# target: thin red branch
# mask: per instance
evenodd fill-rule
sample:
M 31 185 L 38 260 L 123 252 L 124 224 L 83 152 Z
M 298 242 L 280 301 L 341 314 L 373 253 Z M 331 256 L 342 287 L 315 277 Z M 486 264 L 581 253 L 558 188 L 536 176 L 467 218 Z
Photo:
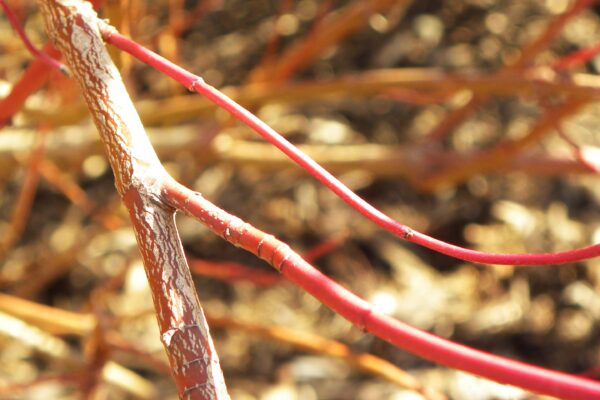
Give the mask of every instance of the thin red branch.
M 258 286 L 271 286 L 281 282 L 280 276 L 276 275 L 271 272 L 267 272 L 252 268 L 246 265 L 234 262 L 227 262 L 211 261 L 195 258 L 188 258 L 188 263 L 192 272 L 204 276 L 228 282 L 243 281 L 250 282 Z M 320 243 L 302 254 L 303 258 L 309 262 L 321 257 L 330 252 L 337 247 L 341 245 L 346 238 L 346 234 Z
M 548 47 L 553 40 L 557 37 L 566 25 L 571 20 L 580 13 L 595 4 L 599 0 L 576 0 L 572 6 L 562 14 L 552 19 L 548 24 L 542 34 L 522 49 L 520 56 L 514 65 L 510 66 L 509 68 L 519 69 L 525 67 L 533 61 L 535 57 Z
M 27 68 L 17 83 L 13 87 L 8 96 L 0 100 L 0 129 L 8 124 L 13 115 L 17 113 L 23 106 L 26 100 L 30 95 L 38 90 L 46 83 L 51 71 L 48 67 L 47 63 L 40 58 L 36 58 Z M 46 44 L 42 51 L 54 57 L 59 57 L 60 53 L 50 44 Z
M 201 196 L 171 179 L 164 181 L 161 191 L 164 199 L 173 207 L 197 219 L 218 235 L 229 242 L 254 254 L 267 262 L 284 275 L 288 279 L 308 292 L 356 326 L 414 354 L 441 364 L 473 373 L 496 381 L 521 387 L 528 390 L 569 400 L 587 400 L 600 397 L 600 383 L 571 375 L 534 366 L 511 360 L 467 347 L 420 330 L 390 317 L 379 313 L 367 302 L 327 277 L 303 259 L 286 244 L 219 208 Z
M 61 57 L 60 52 L 53 47 L 51 43 L 47 43 L 41 51 L 31 45 L 38 55 L 28 67 L 19 80 L 13 87 L 9 95 L 0 101 L 0 128 L 6 126 L 14 114 L 18 112 L 23 106 L 27 98 L 33 93 L 40 89 L 46 82 L 50 75 L 51 69 L 49 69 L 48 59 L 52 60 L 58 64 L 58 70 L 63 73 L 67 72 L 66 66 L 56 60 Z M 11 22 L 21 37 L 27 47 L 30 42 L 15 17 L 15 22 Z M 97 10 L 102 6 L 105 0 L 91 0 L 93 7 Z M 4 0 L 0 0 L 5 11 L 8 10 L 7 15 L 12 11 L 7 7 Z M 54 68 L 56 65 L 50 65 Z
M 571 69 L 575 67 L 588 61 L 595 56 L 600 52 L 600 41 L 592 46 L 581 49 L 558 59 L 550 64 L 550 67 L 554 69 L 559 71 Z
M 468 249 L 441 241 L 414 230 L 381 212 L 352 191 L 330 173 L 293 145 L 273 129 L 250 112 L 218 90 L 205 82 L 198 76 L 193 74 L 121 35 L 110 25 L 102 25 L 101 30 L 106 41 L 171 77 L 189 89 L 199 93 L 229 112 L 236 118 L 251 128 L 270 142 L 317 179 L 353 208 L 384 229 L 403 239 L 447 255 L 470 262 L 510 265 L 541 265 L 570 263 L 600 256 L 600 244 L 593 245 L 568 251 L 552 253 L 535 253 L 515 254 L 489 253 Z
M 348 232 L 344 232 L 344 233 L 319 243 L 306 251 L 302 253 L 302 257 L 308 262 L 312 262 L 324 256 L 343 244 L 346 240 L 348 236 Z
M 192 272 L 204 276 L 225 281 L 231 283 L 235 281 L 243 281 L 250 282 L 258 286 L 271 286 L 281 282 L 280 276 L 276 275 L 271 272 L 266 272 L 235 262 L 226 262 L 208 261 L 200 259 L 188 259 L 188 263 Z
M 4 0 L 0 0 L 0 6 L 5 13 L 11 25 L 23 42 L 27 49 L 32 55 L 34 58 L 39 59 L 43 62 L 65 74 L 68 74 L 68 71 L 64 65 L 46 53 L 37 49 L 30 40 L 24 31 L 16 15 Z

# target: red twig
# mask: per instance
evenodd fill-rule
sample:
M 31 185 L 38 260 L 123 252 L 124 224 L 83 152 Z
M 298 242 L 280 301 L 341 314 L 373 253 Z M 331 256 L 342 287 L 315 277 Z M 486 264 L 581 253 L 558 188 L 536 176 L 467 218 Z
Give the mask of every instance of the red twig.
M 67 385 L 77 387 L 81 378 L 81 373 L 69 373 L 71 374 L 50 375 L 37 377 L 32 381 L 24 383 L 12 383 L 0 385 L 0 395 L 5 395 L 9 398 L 15 398 L 18 393 L 24 392 L 39 385 L 50 383 L 58 383 L 62 385 Z
M 51 43 L 47 43 L 41 52 L 42 57 L 36 57 L 23 74 L 19 80 L 13 87 L 9 95 L 0 101 L 0 129 L 8 124 L 13 115 L 20 110 L 28 97 L 34 92 L 41 88 L 48 78 L 49 74 L 47 59 L 55 60 L 61 56 L 60 52 L 53 47 Z M 91 3 L 96 10 L 103 6 L 104 0 L 92 0 Z M 28 42 L 27 35 L 20 34 L 26 45 Z M 12 11 L 4 4 L 4 0 L 0 0 L 5 10 Z M 20 24 L 16 23 L 15 28 L 19 32 Z M 68 71 L 63 68 L 57 68 L 63 72 Z M 64 65 L 59 63 L 60 67 Z
M 258 286 L 273 286 L 281 281 L 280 277 L 270 272 L 266 272 L 235 262 L 226 262 L 210 261 L 194 258 L 189 258 L 188 261 L 191 271 L 197 274 L 229 282 L 236 281 L 245 281 L 250 282 Z M 346 238 L 346 234 L 320 243 L 303 253 L 303 257 L 306 261 L 310 262 L 328 253 L 343 243 Z
M 171 179 L 162 182 L 162 197 L 174 207 L 199 220 L 215 233 L 231 243 L 252 253 L 266 261 L 279 271 L 288 279 L 298 285 L 355 325 L 397 346 L 420 356 L 450 367 L 461 369 L 500 382 L 515 385 L 532 391 L 567 399 L 578 400 L 600 398 L 600 383 L 567 374 L 525 364 L 466 347 L 415 328 L 378 312 L 368 303 L 321 273 L 304 260 L 287 245 L 274 237 L 255 228 L 238 218 L 215 206 L 196 192 L 190 190 Z
M 34 92 L 41 88 L 48 78 L 50 71 L 47 64 L 37 57 L 28 67 L 19 80 L 13 87 L 9 95 L 0 101 L 0 128 L 8 124 L 13 115 L 20 110 L 28 97 Z M 61 55 L 50 43 L 44 46 L 44 52 L 57 57 Z
M 599 42 L 591 46 L 574 52 L 562 57 L 550 64 L 550 68 L 561 71 L 573 68 L 588 61 L 600 52 L 600 42 Z
M 17 33 L 30 53 L 31 53 L 33 57 L 38 59 L 50 66 L 58 70 L 68 76 L 68 70 L 63 64 L 56 60 L 46 53 L 37 49 L 31 42 L 22 27 L 17 17 L 12 10 L 4 0 L 0 0 L 0 5 L 5 13 L 12 27 Z
M 336 248 L 343 244 L 347 238 L 348 234 L 346 231 L 344 234 L 334 237 L 319 243 L 301 254 L 306 261 L 311 262 L 329 253 Z
M 250 282 L 258 286 L 271 286 L 281 281 L 279 276 L 270 272 L 261 271 L 255 268 L 251 268 L 243 264 L 232 262 L 214 262 L 198 259 L 188 259 L 188 263 L 190 268 L 193 273 L 228 282 L 237 281 L 245 281 Z
M 576 0 L 572 6 L 562 14 L 552 19 L 547 26 L 541 35 L 522 49 L 521 54 L 519 58 L 514 65 L 509 67 L 513 69 L 520 69 L 525 67 L 532 62 L 535 57 L 542 51 L 549 46 L 553 39 L 555 39 L 569 21 L 583 11 L 597 2 L 599 0 Z
M 593 245 L 573 250 L 553 253 L 536 253 L 514 254 L 488 253 L 464 248 L 441 241 L 414 230 L 394 220 L 371 205 L 352 191 L 330 173 L 301 151 L 256 116 L 207 83 L 202 79 L 121 35 L 112 27 L 105 25 L 101 29 L 106 41 L 166 74 L 182 84 L 190 90 L 200 93 L 254 130 L 278 148 L 290 158 L 331 190 L 343 200 L 366 217 L 384 229 L 406 240 L 450 256 L 472 262 L 511 265 L 541 265 L 569 263 L 584 260 L 600 255 L 600 244 Z

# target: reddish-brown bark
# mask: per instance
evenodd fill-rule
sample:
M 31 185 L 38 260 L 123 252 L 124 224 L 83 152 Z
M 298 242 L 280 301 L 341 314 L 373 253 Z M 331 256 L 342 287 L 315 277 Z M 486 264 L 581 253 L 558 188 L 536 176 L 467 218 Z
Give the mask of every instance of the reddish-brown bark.
M 98 19 L 90 4 L 74 0 L 39 0 L 50 37 L 62 53 L 74 77 L 78 82 L 106 149 L 115 177 L 116 187 L 129 211 L 152 292 L 163 344 L 167 352 L 180 397 L 186 399 L 226 399 L 228 396 L 220 366 L 184 255 L 174 220 L 175 210 L 164 204 L 159 194 L 160 180 L 168 178 L 150 143 L 116 68 L 107 53 L 98 29 Z

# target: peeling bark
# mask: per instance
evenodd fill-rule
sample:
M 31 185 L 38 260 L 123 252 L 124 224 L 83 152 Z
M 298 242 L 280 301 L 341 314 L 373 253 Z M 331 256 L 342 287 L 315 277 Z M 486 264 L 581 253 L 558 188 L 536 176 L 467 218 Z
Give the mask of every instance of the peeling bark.
M 175 210 L 164 203 L 160 195 L 161 181 L 170 178 L 162 166 L 148 139 L 143 126 L 116 68 L 106 50 L 98 28 L 100 21 L 89 3 L 76 0 L 39 0 L 49 36 L 63 55 L 74 77 L 78 82 L 105 147 L 115 178 L 116 187 L 129 211 L 151 289 L 163 344 L 168 356 L 181 399 L 229 399 L 217 355 L 208 328 L 187 264 L 174 220 Z

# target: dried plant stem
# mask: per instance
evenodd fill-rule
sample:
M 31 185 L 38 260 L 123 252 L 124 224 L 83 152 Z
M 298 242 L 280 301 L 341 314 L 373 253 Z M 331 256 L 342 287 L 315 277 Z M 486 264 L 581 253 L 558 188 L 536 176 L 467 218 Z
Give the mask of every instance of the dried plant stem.
M 299 104 L 314 101 L 334 101 L 346 98 L 356 98 L 382 94 L 388 98 L 397 97 L 395 93 L 399 88 L 412 95 L 412 99 L 404 95 L 404 100 L 410 102 L 426 100 L 429 104 L 437 96 L 441 102 L 449 98 L 459 91 L 468 90 L 477 95 L 537 97 L 542 96 L 549 97 L 567 95 L 577 97 L 587 97 L 591 100 L 600 100 L 600 79 L 596 75 L 580 73 L 573 74 L 572 79 L 566 80 L 558 74 L 554 74 L 546 67 L 534 67 L 522 73 L 499 73 L 487 74 L 474 71 L 467 73 L 453 73 L 431 68 L 407 68 L 372 70 L 359 73 L 354 73 L 325 81 L 305 81 L 280 84 L 251 84 L 223 89 L 224 93 L 237 102 L 247 107 L 258 107 L 270 102 Z M 172 96 L 163 100 L 143 100 L 136 104 L 143 122 L 148 127 L 154 125 L 166 125 L 214 113 L 218 107 L 208 100 L 186 96 Z M 34 121 L 54 126 L 68 125 L 81 121 L 86 111 L 84 107 L 75 106 L 58 114 L 55 110 L 39 109 L 25 109 L 27 117 Z M 413 99 L 416 91 L 423 99 Z M 455 124 L 451 119 L 448 123 Z
M 464 156 L 453 165 L 448 165 L 441 171 L 423 179 L 420 184 L 421 189 L 432 190 L 444 186 L 453 186 L 476 174 L 486 173 L 500 168 L 518 156 L 526 148 L 536 143 L 555 128 L 560 121 L 578 112 L 582 107 L 588 103 L 588 99 L 570 99 L 563 104 L 553 107 L 549 107 L 541 117 L 524 137 L 514 140 L 506 140 L 489 149 L 478 152 L 470 157 Z
M 431 389 L 424 387 L 416 378 L 392 364 L 376 356 L 366 353 L 357 353 L 347 346 L 337 341 L 329 339 L 313 334 L 299 332 L 282 326 L 265 326 L 229 317 L 206 315 L 212 327 L 222 327 L 228 329 L 233 329 L 246 332 L 255 336 L 261 336 L 270 340 L 284 344 L 319 355 L 337 358 L 374 376 L 384 379 L 401 387 L 421 393 L 426 400 L 445 400 L 446 396 Z
M 523 48 L 514 64 L 504 68 L 504 72 L 512 73 L 517 72 L 517 75 L 521 75 L 524 70 L 534 59 L 537 55 L 549 46 L 554 38 L 561 32 L 564 27 L 572 18 L 591 5 L 595 0 L 577 0 L 570 9 L 561 15 L 552 19 L 543 32 L 531 42 Z M 423 142 L 428 143 L 433 143 L 438 141 L 451 132 L 480 107 L 486 104 L 492 98 L 488 95 L 475 95 L 465 104 L 453 110 L 426 135 Z
M 355 170 L 365 171 L 375 177 L 401 177 L 407 179 L 419 190 L 424 176 L 433 174 L 433 168 L 446 165 L 451 166 L 470 157 L 463 154 L 438 150 L 423 151 L 413 145 L 388 145 L 367 143 L 358 145 L 329 145 L 309 144 L 297 146 L 305 153 L 329 171 L 337 174 Z M 197 160 L 197 166 L 219 161 L 242 167 L 250 165 L 265 172 L 295 167 L 293 163 L 281 152 L 268 143 L 237 139 L 225 132 L 219 133 L 219 140 L 214 141 L 207 148 L 206 141 L 198 132 L 198 125 L 181 125 L 176 128 L 148 128 L 147 132 L 161 160 L 172 161 L 182 148 L 194 154 L 202 153 L 202 158 Z M 89 205 L 84 205 L 81 189 L 75 187 L 74 177 L 57 170 L 58 166 L 64 171 L 80 169 L 82 160 L 88 157 L 102 152 L 101 143 L 94 129 L 79 129 L 75 132 L 70 129 L 54 129 L 46 142 L 46 159 L 42 162 L 41 175 L 74 203 L 87 212 Z M 593 173 L 589 169 L 573 159 L 542 154 L 532 149 L 518 154 L 489 173 L 502 173 L 523 172 L 534 175 L 551 176 L 564 176 Z M 37 133 L 33 130 L 6 128 L 0 136 L 0 179 L 6 179 L 18 165 L 13 156 L 16 152 L 24 151 L 34 144 Z M 106 216 L 110 221 L 101 222 L 106 226 L 117 224 L 116 217 Z
M 558 36 L 568 22 L 574 17 L 598 1 L 596 0 L 576 0 L 572 6 L 562 14 L 552 19 L 546 27 L 542 34 L 522 49 L 520 55 L 515 64 L 508 67 L 510 68 L 517 69 L 524 68 L 534 60 L 534 58 L 550 45 L 554 39 Z
M 357 353 L 342 343 L 312 334 L 299 332 L 285 327 L 275 326 L 266 326 L 229 317 L 206 314 L 210 325 L 230 330 L 242 331 L 257 336 L 295 347 L 301 350 L 325 356 L 338 358 L 370 374 L 381 378 L 405 388 L 420 392 L 429 400 L 442 400 L 446 397 L 424 386 L 415 378 L 405 371 L 390 363 L 376 356 L 366 353 Z M 53 334 L 70 334 L 80 336 L 87 336 L 94 330 L 98 323 L 98 316 L 90 313 L 83 313 L 68 311 L 0 293 L 0 311 L 10 315 Z M 139 355 L 158 369 L 164 372 L 168 366 L 160 359 L 154 357 L 141 347 L 129 341 L 112 329 L 103 334 L 107 344 L 112 348 Z
M 440 141 L 459 126 L 483 104 L 489 99 L 490 95 L 484 94 L 483 96 L 475 95 L 470 98 L 467 103 L 459 107 L 448 112 L 444 118 L 431 129 L 421 141 L 421 145 L 427 146 Z
M 49 160 L 43 159 L 39 174 L 48 182 L 65 195 L 74 205 L 78 207 L 86 214 L 99 223 L 105 228 L 110 230 L 118 228 L 123 225 L 123 221 L 117 216 L 99 210 L 97 205 L 75 181 L 71 176 L 62 173 L 55 163 Z
M 393 6 L 402 7 L 404 12 L 410 6 L 412 0 L 372 0 L 368 2 L 360 1 L 353 1 L 338 13 L 331 13 L 319 24 L 319 28 L 297 42 L 279 57 L 278 61 L 271 68 L 270 80 L 279 82 L 285 80 L 297 71 L 308 65 L 320 54 L 352 33 L 364 26 L 368 22 L 368 18 L 372 13 L 385 11 Z
M 94 378 L 89 375 L 88 365 L 83 364 L 83 359 L 77 354 L 72 353 L 68 344 L 64 341 L 39 328 L 40 325 L 59 327 L 62 332 L 70 332 L 65 325 L 78 329 L 72 323 L 82 323 L 91 322 L 88 315 L 72 313 L 41 305 L 10 296 L 2 295 L 0 299 L 0 336 L 6 336 L 18 340 L 44 354 L 67 365 L 72 369 L 77 369 L 78 372 L 50 377 L 40 377 L 25 384 L 0 384 L 0 395 L 4 398 L 13 398 L 17 393 L 28 389 L 38 384 L 52 380 L 62 384 L 77 385 L 80 389 L 90 378 L 104 381 L 119 387 L 139 398 L 156 399 L 156 390 L 152 383 L 130 370 L 112 361 L 108 361 L 101 366 Z M 51 318 L 66 317 L 68 322 L 60 320 L 61 324 L 53 323 Z M 14 306 L 24 307 L 28 311 L 18 310 Z M 94 326 L 88 324 L 87 328 L 92 330 Z M 35 312 L 42 315 L 34 316 Z
M 157 192 L 157 182 L 167 176 L 150 143 L 116 68 L 107 53 L 98 29 L 98 18 L 88 3 L 71 0 L 39 0 L 48 33 L 62 53 L 81 89 L 104 144 L 115 176 L 116 186 L 128 209 L 151 288 L 162 340 L 169 359 L 179 394 L 182 399 L 228 399 L 228 395 L 219 363 L 183 252 L 182 246 L 175 227 L 174 210 L 164 204 Z
M 18 196 L 16 200 L 8 229 L 0 241 L 0 260 L 4 259 L 5 256 L 21 237 L 30 213 L 36 191 L 38 186 L 40 174 L 40 166 L 44 157 L 45 147 L 45 140 L 46 134 L 43 129 L 38 132 L 37 142 L 29 158 L 26 173 Z
M 452 166 L 469 159 L 468 155 L 454 153 L 431 151 L 419 157 L 419 149 L 412 146 L 368 144 L 358 145 L 301 145 L 297 147 L 329 171 L 336 173 L 358 170 L 364 171 L 376 177 L 401 177 L 408 180 L 419 190 L 432 190 L 437 188 L 431 185 L 425 186 L 428 181 L 422 178 L 428 175 L 433 176 L 432 166 Z M 290 161 L 285 155 L 269 144 L 229 138 L 211 148 L 205 161 L 216 159 L 240 166 L 251 165 L 264 171 L 277 171 L 292 165 Z M 590 169 L 573 160 L 549 156 L 531 151 L 521 153 L 497 165 L 497 169 L 489 170 L 488 173 L 502 173 L 523 172 L 534 175 L 551 176 L 564 176 L 590 173 Z M 467 179 L 480 172 L 470 170 L 471 175 L 464 174 L 462 178 Z
M 247 83 L 257 83 L 267 81 L 273 71 L 273 62 L 275 62 L 277 53 L 280 43 L 281 35 L 276 28 L 271 33 L 270 37 L 267 42 L 261 58 L 260 60 L 248 74 Z M 292 5 L 292 1 L 288 0 L 284 0 L 280 2 L 275 18 L 278 19 L 282 16 L 290 12 Z
M 94 314 L 84 314 L 76 313 L 45 305 L 26 300 L 16 296 L 0 293 L 0 312 L 4 312 L 38 327 L 52 334 L 59 335 L 65 334 L 84 335 L 88 334 L 95 329 L 97 322 Z

